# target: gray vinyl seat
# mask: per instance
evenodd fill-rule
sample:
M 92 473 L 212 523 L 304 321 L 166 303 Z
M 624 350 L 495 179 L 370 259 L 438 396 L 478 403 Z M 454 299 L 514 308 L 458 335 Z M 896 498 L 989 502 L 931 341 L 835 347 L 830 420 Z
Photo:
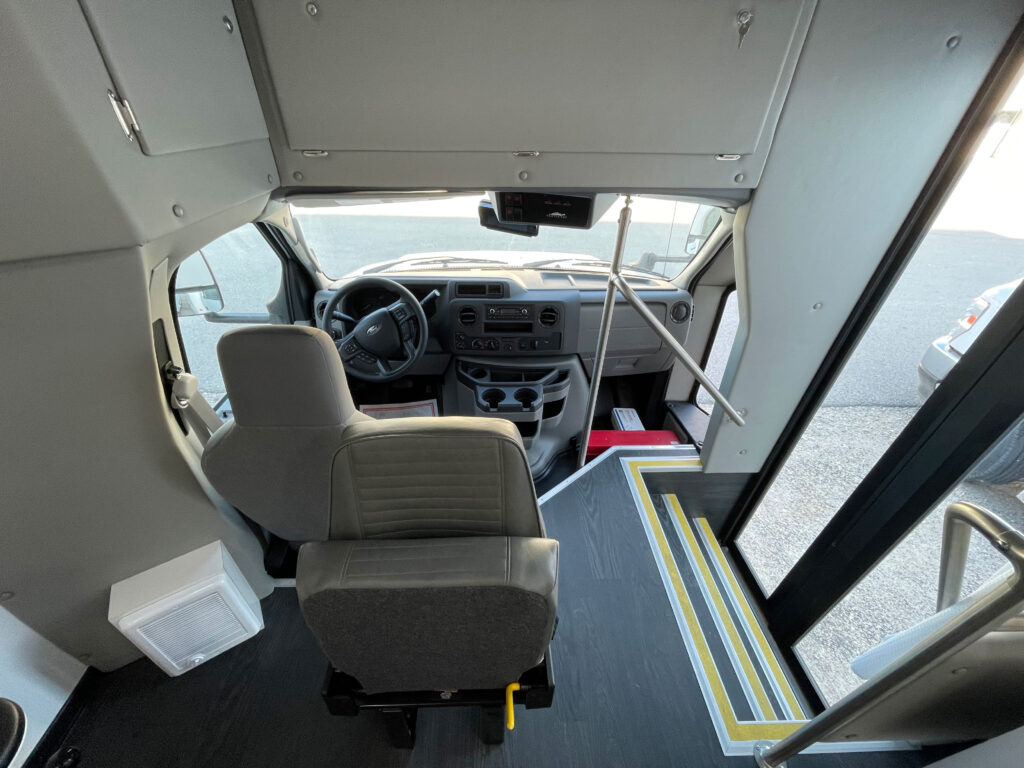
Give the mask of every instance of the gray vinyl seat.
M 218 356 L 235 417 L 210 437 L 201 462 L 211 484 L 244 514 L 279 537 L 301 543 L 296 582 L 302 615 L 334 668 L 357 679 L 367 693 L 434 690 L 498 688 L 515 681 L 544 657 L 554 629 L 557 603 L 558 542 L 546 538 L 523 445 L 515 427 L 505 420 L 455 417 L 373 420 L 355 409 L 340 360 L 331 339 L 321 330 L 296 326 L 260 326 L 227 332 L 218 344 Z

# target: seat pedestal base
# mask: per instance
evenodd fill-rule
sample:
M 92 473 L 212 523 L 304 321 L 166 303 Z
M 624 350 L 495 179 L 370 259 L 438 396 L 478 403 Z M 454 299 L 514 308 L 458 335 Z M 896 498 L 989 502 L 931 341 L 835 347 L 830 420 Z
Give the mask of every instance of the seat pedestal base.
M 411 748 L 414 744 L 417 711 L 422 707 L 454 707 L 477 706 L 483 709 L 482 741 L 488 744 L 500 744 L 504 741 L 505 693 L 504 688 L 448 691 L 415 691 L 369 694 L 364 691 L 356 679 L 328 665 L 322 693 L 331 715 L 354 716 L 363 710 L 378 710 L 382 713 L 389 738 L 394 747 Z M 545 659 L 522 675 L 519 681 L 520 690 L 513 692 L 513 701 L 530 709 L 550 707 L 553 699 L 554 685 L 549 651 Z

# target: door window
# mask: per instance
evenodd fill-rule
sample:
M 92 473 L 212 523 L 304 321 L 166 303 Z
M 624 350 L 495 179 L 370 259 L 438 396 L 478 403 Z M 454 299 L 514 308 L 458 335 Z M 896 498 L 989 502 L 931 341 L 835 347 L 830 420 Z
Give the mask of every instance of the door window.
M 181 337 L 190 370 L 198 378 L 200 391 L 210 404 L 216 406 L 226 394 L 216 352 L 217 343 L 223 334 L 235 328 L 256 324 L 289 321 L 279 309 L 283 272 L 281 261 L 254 225 L 248 224 L 221 237 L 184 261 L 175 275 L 175 305 Z
M 1024 197 L 1024 120 L 996 120 L 912 259 L 880 309 L 737 541 L 766 594 L 771 594 L 816 537 L 921 407 L 986 329 L 1024 278 L 1024 223 L 1018 206 Z M 850 659 L 882 638 L 921 619 L 934 599 L 943 503 L 797 647 L 829 700 L 834 701 L 857 683 L 847 667 Z M 1001 516 L 1013 526 L 1024 530 L 1024 506 L 1019 495 L 1024 482 L 1024 428 L 1020 423 L 999 440 L 952 492 L 950 500 L 974 501 Z M 1024 103 L 1024 88 L 1020 86 L 1003 109 L 1019 116 Z
M 735 289 L 731 289 L 725 299 L 716 328 L 711 348 L 703 370 L 716 387 L 720 387 L 728 359 L 735 341 L 739 320 L 737 295 Z M 697 405 L 710 414 L 713 407 L 716 407 L 714 400 L 704 386 L 700 384 L 696 397 Z

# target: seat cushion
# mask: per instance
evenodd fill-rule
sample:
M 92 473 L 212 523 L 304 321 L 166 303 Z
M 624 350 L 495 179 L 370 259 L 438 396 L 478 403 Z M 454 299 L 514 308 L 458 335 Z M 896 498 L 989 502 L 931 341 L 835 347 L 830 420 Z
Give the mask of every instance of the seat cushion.
M 308 543 L 300 550 L 297 577 L 298 596 L 305 620 L 335 668 L 356 678 L 368 693 L 403 691 L 500 688 L 516 680 L 543 657 L 553 632 L 557 602 L 558 542 L 548 539 L 494 536 L 436 539 L 339 541 Z

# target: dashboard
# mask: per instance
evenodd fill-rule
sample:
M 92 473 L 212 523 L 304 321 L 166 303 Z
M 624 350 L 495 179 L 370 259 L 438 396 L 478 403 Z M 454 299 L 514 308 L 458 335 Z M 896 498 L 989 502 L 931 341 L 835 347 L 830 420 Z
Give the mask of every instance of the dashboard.
M 514 360 L 529 360 L 551 356 L 578 355 L 589 368 L 596 344 L 607 279 L 604 273 L 520 270 L 506 272 L 473 270 L 454 272 L 450 269 L 410 274 L 390 273 L 380 274 L 403 285 L 423 302 L 429 325 L 429 345 L 419 373 L 432 373 L 451 356 Z M 631 374 L 661 370 L 671 364 L 670 351 L 633 308 L 620 299 L 614 311 L 605 370 L 610 374 L 625 367 Z M 691 315 L 692 300 L 689 294 L 666 280 L 647 276 L 628 279 L 631 285 L 679 342 L 685 341 Z M 391 303 L 396 296 L 381 288 L 368 288 L 349 295 L 340 309 L 356 319 Z M 315 305 L 318 322 L 332 292 L 348 281 L 340 280 L 316 294 Z
M 540 477 L 582 432 L 608 277 L 599 272 L 449 269 L 411 273 L 388 271 L 380 275 L 403 285 L 422 303 L 428 324 L 426 352 L 408 369 L 406 386 L 397 388 L 357 382 L 353 394 L 358 402 L 385 402 L 388 397 L 400 402 L 423 397 L 437 399 L 442 414 L 501 418 L 511 421 L 520 433 L 534 477 Z M 659 373 L 672 367 L 673 352 L 630 305 L 620 299 L 614 309 L 603 370 L 604 377 Z M 691 295 L 659 277 L 628 277 L 631 286 L 677 341 L 684 344 L 692 315 Z M 387 290 L 369 286 L 349 292 L 339 310 L 356 320 L 390 304 L 396 297 Z M 314 296 L 318 322 L 332 293 L 349 282 L 343 279 Z

